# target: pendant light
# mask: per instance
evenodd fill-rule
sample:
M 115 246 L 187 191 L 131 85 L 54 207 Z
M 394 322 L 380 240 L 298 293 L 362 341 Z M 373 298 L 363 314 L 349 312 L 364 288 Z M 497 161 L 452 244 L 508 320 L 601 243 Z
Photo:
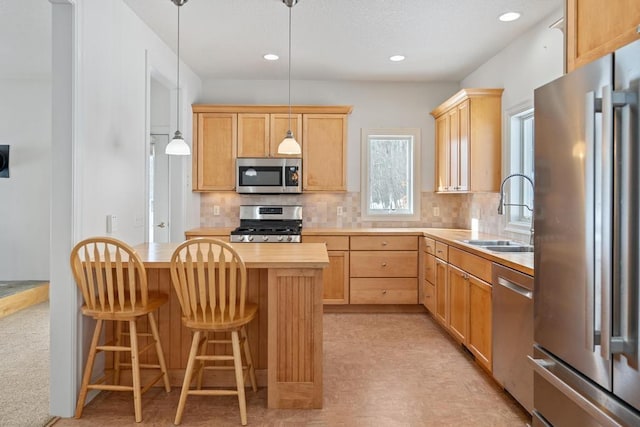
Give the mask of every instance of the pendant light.
M 288 38 L 289 42 L 288 49 L 289 47 L 288 66 L 288 81 L 289 103 L 289 124 L 287 133 L 285 137 L 278 147 L 278 154 L 298 155 L 301 154 L 301 148 L 299 143 L 294 138 L 291 128 L 291 10 L 294 5 L 297 4 L 298 0 L 282 0 L 285 5 L 289 8 L 289 33 Z
M 176 101 L 177 109 L 176 120 L 177 122 L 176 131 L 172 140 L 166 147 L 165 152 L 168 155 L 189 155 L 191 154 L 189 145 L 185 142 L 179 129 L 180 93 L 179 81 L 180 59 L 180 7 L 185 4 L 188 0 L 170 0 L 178 7 L 177 20 L 177 68 Z

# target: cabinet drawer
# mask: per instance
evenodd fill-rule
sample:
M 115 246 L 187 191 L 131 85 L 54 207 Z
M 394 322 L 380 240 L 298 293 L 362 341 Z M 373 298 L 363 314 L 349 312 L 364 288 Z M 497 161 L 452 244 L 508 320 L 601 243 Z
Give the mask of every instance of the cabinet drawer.
M 449 249 L 448 245 L 438 241 L 436 241 L 435 244 L 435 256 L 445 261 L 448 261 L 448 249 Z
M 391 279 L 381 278 L 356 278 L 350 280 L 350 304 L 418 304 L 417 279 L 413 278 L 395 278 Z
M 349 250 L 349 236 L 317 235 L 311 236 L 302 236 L 302 242 L 307 243 L 325 243 L 327 247 L 327 250 Z
M 418 236 L 351 236 L 350 246 L 352 250 L 418 250 Z
M 491 261 L 485 259 L 462 250 L 453 247 L 449 249 L 449 263 L 456 266 L 465 271 L 487 282 L 491 282 L 492 278 L 492 265 Z
M 350 251 L 350 267 L 351 277 L 417 277 L 417 252 L 411 251 Z
M 424 275 L 425 273 L 424 279 L 430 283 L 435 284 L 435 279 L 436 275 L 435 268 L 435 257 L 427 253 L 424 257 Z
M 427 237 L 423 237 L 424 247 L 424 251 L 430 254 L 435 255 L 435 240 L 432 239 Z
M 229 235 L 189 235 L 191 236 L 187 236 L 187 240 L 198 238 L 208 238 L 217 239 L 227 243 L 231 240 Z

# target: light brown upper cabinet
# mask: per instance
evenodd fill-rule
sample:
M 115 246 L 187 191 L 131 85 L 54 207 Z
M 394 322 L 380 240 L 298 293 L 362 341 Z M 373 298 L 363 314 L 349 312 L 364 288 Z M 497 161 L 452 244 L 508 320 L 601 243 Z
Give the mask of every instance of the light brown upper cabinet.
M 237 114 L 227 113 L 195 113 L 193 117 L 194 136 L 192 162 L 193 166 L 192 177 L 192 185 L 194 191 L 234 190 L 235 186 L 235 169 L 237 126 Z
M 604 2 L 600 0 L 566 0 L 566 68 L 568 72 L 640 38 L 640 2 L 636 0 L 620 0 Z
M 267 114 L 257 113 L 238 113 L 238 124 L 237 157 L 300 157 L 300 155 L 285 155 L 277 153 L 277 149 L 280 142 L 284 139 L 289 128 L 289 115 L 282 113 Z M 291 129 L 298 143 L 302 145 L 302 114 L 291 114 Z
M 492 192 L 499 191 L 501 167 L 501 98 L 503 89 L 462 89 L 430 113 L 435 118 L 436 174 L 436 192 Z
M 299 156 L 277 155 L 277 148 L 289 128 L 289 107 L 272 105 L 219 105 L 201 104 L 192 106 L 194 127 L 193 178 L 193 191 L 231 191 L 235 189 L 235 160 L 239 157 L 301 157 Z M 291 125 L 294 136 L 302 147 L 303 171 L 303 191 L 346 191 L 346 164 L 347 118 L 352 106 L 291 106 Z
M 346 172 L 347 114 L 303 114 L 303 132 L 304 136 L 303 155 L 303 191 L 346 191 Z

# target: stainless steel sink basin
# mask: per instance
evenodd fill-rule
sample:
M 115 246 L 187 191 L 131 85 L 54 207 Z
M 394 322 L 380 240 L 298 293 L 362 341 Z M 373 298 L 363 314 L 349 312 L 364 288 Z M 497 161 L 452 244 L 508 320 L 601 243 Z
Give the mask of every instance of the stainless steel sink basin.
M 516 244 L 515 242 L 508 240 L 460 240 L 464 243 L 477 246 L 503 246 Z
M 523 245 L 519 245 L 512 243 L 508 245 L 492 245 L 480 246 L 484 249 L 497 252 L 534 252 L 534 246 Z

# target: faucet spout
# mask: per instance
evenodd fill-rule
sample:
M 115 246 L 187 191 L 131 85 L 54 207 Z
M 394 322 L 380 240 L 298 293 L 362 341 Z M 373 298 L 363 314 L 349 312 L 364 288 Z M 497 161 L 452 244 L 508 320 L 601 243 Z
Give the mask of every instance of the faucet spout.
M 504 186 L 507 181 L 512 178 L 517 177 L 521 177 L 527 180 L 531 184 L 533 192 L 535 189 L 534 183 L 532 179 L 526 175 L 519 173 L 514 173 L 504 178 L 501 184 L 500 189 L 500 199 L 498 209 L 498 214 L 501 215 L 504 213 L 504 206 L 523 206 L 533 213 L 534 202 L 532 197 L 532 207 L 530 207 L 525 203 L 504 203 Z M 533 245 L 534 241 L 534 233 L 533 222 L 530 229 L 530 244 Z

